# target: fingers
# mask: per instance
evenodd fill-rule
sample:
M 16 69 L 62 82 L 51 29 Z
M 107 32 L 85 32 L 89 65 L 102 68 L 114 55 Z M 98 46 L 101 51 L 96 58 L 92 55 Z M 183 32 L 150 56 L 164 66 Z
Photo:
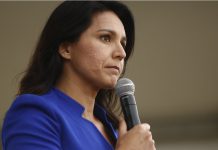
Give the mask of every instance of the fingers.
M 150 125 L 148 124 L 142 124 L 145 132 L 145 138 L 148 142 L 148 146 L 149 144 L 152 150 L 156 150 L 155 146 L 155 142 L 152 136 L 152 134 L 150 130 Z
M 145 130 L 149 130 L 150 132 L 150 125 L 146 123 L 143 123 L 142 126 L 143 126 Z
M 136 129 L 137 128 L 138 128 L 137 131 L 138 133 L 136 134 L 140 134 L 143 135 L 143 139 L 144 139 L 150 143 L 150 144 L 154 145 L 155 141 L 153 139 L 152 134 L 150 130 L 150 125 L 145 123 L 140 125 L 137 125 Z
M 123 136 L 127 131 L 127 127 L 126 123 L 124 119 L 120 118 L 119 121 L 119 130 L 118 128 L 119 137 Z
M 154 141 L 152 137 L 152 134 L 150 130 L 150 125 L 145 123 L 143 124 L 142 124 L 145 132 L 145 136 L 148 140 L 152 141 L 153 144 L 154 142 Z
M 153 138 L 152 139 L 152 134 L 150 130 L 150 125 L 145 123 L 134 126 L 133 128 L 128 131 L 127 132 L 127 127 L 124 119 L 120 119 L 119 124 L 118 135 L 119 133 L 118 140 L 116 147 L 117 150 L 120 149 L 135 149 L 140 150 L 144 149 L 151 150 L 156 150 Z
M 149 141 L 154 144 L 155 143 L 153 139 L 152 134 L 150 130 L 150 128 L 151 128 L 149 124 L 146 123 L 140 124 L 133 127 L 134 128 L 136 128 L 132 130 L 135 130 L 131 132 L 136 132 L 136 134 L 142 135 L 145 137 L 143 138 Z M 118 128 L 119 137 L 121 137 L 125 134 L 127 133 L 127 126 L 125 120 L 122 118 L 120 118 L 119 121 L 119 130 Z
M 146 136 L 149 132 L 151 135 L 150 129 L 150 125 L 146 123 L 142 123 L 144 124 L 140 124 L 133 127 L 136 128 L 135 130 L 143 134 L 146 134 Z
M 156 141 L 152 140 L 153 144 L 155 144 L 155 142 Z

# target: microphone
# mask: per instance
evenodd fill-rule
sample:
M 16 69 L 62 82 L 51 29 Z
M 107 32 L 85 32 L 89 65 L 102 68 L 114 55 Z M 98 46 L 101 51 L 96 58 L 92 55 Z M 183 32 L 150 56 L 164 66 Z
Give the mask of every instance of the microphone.
M 124 116 L 127 126 L 127 130 L 129 130 L 133 127 L 138 124 L 140 124 L 140 121 L 139 117 L 136 103 L 134 95 L 135 87 L 134 83 L 129 79 L 126 78 L 122 78 L 118 80 L 116 85 L 115 87 L 115 91 L 116 93 L 120 98 L 121 105 Z

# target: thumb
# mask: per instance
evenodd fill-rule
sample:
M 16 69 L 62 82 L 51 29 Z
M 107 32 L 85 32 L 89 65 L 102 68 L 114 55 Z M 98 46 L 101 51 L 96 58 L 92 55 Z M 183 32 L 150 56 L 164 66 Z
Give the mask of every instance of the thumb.
M 125 120 L 122 118 L 119 119 L 119 123 L 118 136 L 120 137 L 124 135 L 127 131 L 127 126 Z

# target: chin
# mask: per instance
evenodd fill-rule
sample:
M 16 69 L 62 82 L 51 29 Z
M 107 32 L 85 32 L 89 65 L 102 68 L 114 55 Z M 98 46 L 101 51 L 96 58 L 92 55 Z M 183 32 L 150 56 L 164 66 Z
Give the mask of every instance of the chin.
M 112 89 L 116 86 L 118 78 L 113 78 L 108 81 L 107 82 L 105 85 L 105 89 Z
M 115 85 L 110 85 L 108 86 L 107 86 L 103 89 L 114 89 L 115 87 Z
M 115 88 L 116 85 L 119 78 L 119 76 L 115 75 L 117 76 L 113 75 L 109 75 L 111 76 L 107 76 L 99 77 L 99 78 L 94 81 L 96 81 L 95 83 L 98 87 L 100 89 L 111 89 Z

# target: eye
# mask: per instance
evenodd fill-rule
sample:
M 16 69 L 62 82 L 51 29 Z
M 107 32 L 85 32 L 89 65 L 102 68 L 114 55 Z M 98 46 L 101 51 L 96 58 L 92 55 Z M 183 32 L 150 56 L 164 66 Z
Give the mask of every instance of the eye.
M 101 35 L 100 38 L 102 41 L 107 42 L 111 42 L 111 38 L 110 35 Z
M 126 42 L 122 42 L 121 40 L 121 44 L 124 49 L 126 48 Z

